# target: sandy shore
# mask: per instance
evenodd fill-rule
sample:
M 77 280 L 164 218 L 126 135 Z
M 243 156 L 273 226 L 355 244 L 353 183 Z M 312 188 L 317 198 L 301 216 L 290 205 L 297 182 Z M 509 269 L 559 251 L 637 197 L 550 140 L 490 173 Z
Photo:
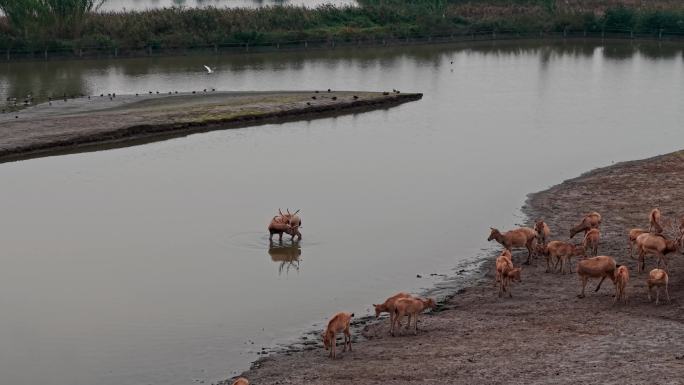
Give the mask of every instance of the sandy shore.
M 596 280 L 589 283 L 587 298 L 577 299 L 579 286 L 576 274 L 544 273 L 543 261 L 538 259 L 523 271 L 523 282 L 514 286 L 512 299 L 499 299 L 493 283 L 493 258 L 484 264 L 483 274 L 468 287 L 445 302 L 440 311 L 422 316 L 418 336 L 409 335 L 393 338 L 388 335 L 388 321 L 373 322 L 365 326 L 353 352 L 343 354 L 333 361 L 320 346 L 310 350 L 273 355 L 256 362 L 253 368 L 244 374 L 254 384 L 511 384 L 684 384 L 684 255 L 670 254 L 670 292 L 673 304 L 656 306 L 648 301 L 645 286 L 646 273 L 636 274 L 636 261 L 628 257 L 626 235 L 628 228 L 648 226 L 647 216 L 652 207 L 660 207 L 665 218 L 677 219 L 684 211 L 684 151 L 645 160 L 623 163 L 593 171 L 542 192 L 531 195 L 523 210 L 531 220 L 542 217 L 551 225 L 553 239 L 567 239 L 568 230 L 583 213 L 594 210 L 603 214 L 602 238 L 598 253 L 612 256 L 630 268 L 631 280 L 628 286 L 629 301 L 628 305 L 613 305 L 614 286 L 608 281 L 595 293 Z M 515 264 L 523 262 L 525 253 L 514 253 Z M 655 266 L 655 259 L 648 259 L 647 271 Z M 482 229 L 483 237 L 487 237 L 488 229 Z M 369 297 L 369 303 L 380 300 Z
M 389 107 L 422 98 L 422 94 L 348 91 L 332 91 L 215 92 L 208 90 L 199 93 L 123 95 L 99 95 L 65 100 L 61 99 L 37 105 L 18 111 L 4 112 L 0 116 L 0 162 L 47 155 L 60 152 L 91 149 L 95 146 L 122 146 L 204 131 L 323 117 Z

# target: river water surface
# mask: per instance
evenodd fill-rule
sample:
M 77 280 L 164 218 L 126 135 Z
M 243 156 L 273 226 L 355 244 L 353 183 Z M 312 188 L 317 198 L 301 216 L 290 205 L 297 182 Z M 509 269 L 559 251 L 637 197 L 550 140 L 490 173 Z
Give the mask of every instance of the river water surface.
M 372 304 L 399 290 L 419 292 L 440 281 L 430 273 L 452 275 L 454 267 L 486 255 L 489 225 L 506 229 L 524 220 L 519 211 L 526 195 L 595 167 L 676 150 L 684 144 L 684 64 L 680 47 L 618 43 L 522 43 L 405 47 L 250 55 L 4 64 L 0 68 L 0 96 L 34 95 L 86 94 L 185 91 L 214 87 L 223 90 L 323 89 L 423 91 L 424 99 L 390 109 L 325 119 L 211 132 L 133 147 L 0 164 L 0 383 L 10 385 L 89 385 L 188 384 L 220 380 L 248 367 L 262 348 L 285 343 L 322 324 L 334 312 L 344 310 L 367 315 Z M 265 226 L 279 207 L 301 208 L 304 240 L 295 248 L 270 248 Z M 217 68 L 213 76 L 203 73 L 203 63 Z

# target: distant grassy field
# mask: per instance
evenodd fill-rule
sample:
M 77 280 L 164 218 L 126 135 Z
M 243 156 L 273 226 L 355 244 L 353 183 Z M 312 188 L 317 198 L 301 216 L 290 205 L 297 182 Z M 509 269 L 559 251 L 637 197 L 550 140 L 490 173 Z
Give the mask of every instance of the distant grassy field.
M 275 43 L 302 40 L 344 40 L 393 38 L 407 36 L 428 36 L 497 30 L 512 32 L 557 32 L 567 30 L 595 32 L 604 30 L 646 33 L 684 34 L 684 2 L 679 0 L 561 0 L 358 0 L 358 7 L 341 7 L 325 6 L 313 9 L 286 6 L 251 9 L 196 9 L 178 8 L 121 13 L 98 13 L 90 11 L 95 4 L 88 0 L 0 0 L 0 6 L 8 17 L 0 18 L 0 50 L 76 50 L 83 48 L 121 49 L 153 49 L 206 47 L 214 45 Z M 38 11 L 28 12 L 20 4 L 34 4 Z M 44 8 L 44 3 L 52 3 L 50 7 Z

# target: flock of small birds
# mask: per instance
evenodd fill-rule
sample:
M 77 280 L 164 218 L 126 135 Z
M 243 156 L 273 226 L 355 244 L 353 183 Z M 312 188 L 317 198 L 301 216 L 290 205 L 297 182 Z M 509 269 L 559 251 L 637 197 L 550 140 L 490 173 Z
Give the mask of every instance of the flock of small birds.
M 1 110 L 2 114 L 13 112 L 20 108 L 20 100 L 23 108 L 34 104 L 34 96 L 30 93 L 23 98 L 11 97 L 6 97 L 7 106 Z M 62 96 L 58 97 L 52 96 L 48 96 L 48 105 L 52 106 L 53 102 L 62 101 L 65 103 L 70 99 L 76 100 L 74 99 L 87 98 L 89 101 L 98 96 L 96 95 L 72 94 L 68 96 L 65 92 Z M 216 92 L 216 88 L 205 88 L 201 91 L 194 90 L 190 92 L 192 94 Z M 108 98 L 111 102 L 117 97 L 116 93 L 99 94 L 99 98 Z M 146 93 L 149 95 L 159 95 L 164 93 L 157 90 L 155 91 L 150 90 Z M 175 90 L 166 92 L 166 95 L 179 94 L 179 91 Z M 355 95 L 351 96 L 354 100 L 358 100 L 360 96 Z M 392 93 L 399 94 L 399 90 L 393 88 Z M 384 96 L 390 95 L 390 92 L 386 91 L 382 93 Z M 318 100 L 317 96 L 311 96 L 311 100 Z M 338 100 L 337 96 L 333 96 L 330 100 Z M 138 92 L 134 95 L 138 97 L 142 94 Z M 327 93 L 331 93 L 332 89 L 327 89 Z M 306 105 L 311 106 L 312 102 L 307 102 Z M 318 94 L 322 91 L 316 90 L 315 93 Z M 19 119 L 19 115 L 15 115 L 15 119 Z

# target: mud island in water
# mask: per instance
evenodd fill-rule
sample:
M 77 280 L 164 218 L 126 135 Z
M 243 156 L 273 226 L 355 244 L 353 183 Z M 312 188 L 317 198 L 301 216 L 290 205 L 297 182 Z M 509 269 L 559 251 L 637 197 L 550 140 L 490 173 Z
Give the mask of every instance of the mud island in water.
M 523 266 L 522 281 L 512 287 L 513 298 L 498 298 L 493 275 L 494 255 L 483 264 L 483 273 L 441 306 L 441 311 L 421 316 L 418 335 L 409 333 L 395 338 L 388 336 L 389 322 L 386 318 L 366 325 L 352 352 L 340 353 L 337 360 L 330 360 L 322 347 L 263 358 L 244 374 L 254 384 L 297 384 L 338 385 L 354 383 L 371 384 L 433 384 L 683 384 L 684 379 L 684 256 L 679 253 L 670 254 L 669 263 L 671 304 L 649 302 L 646 287 L 647 272 L 655 266 L 655 258 L 647 258 L 646 273 L 637 273 L 636 260 L 629 257 L 626 234 L 630 228 L 648 226 L 649 210 L 658 206 L 667 220 L 678 221 L 684 210 L 684 151 L 644 160 L 622 163 L 593 171 L 531 196 L 523 209 L 531 226 L 536 218 L 543 218 L 551 228 L 551 239 L 567 240 L 570 228 L 587 212 L 599 211 L 603 218 L 599 254 L 613 256 L 619 264 L 627 265 L 632 275 L 627 287 L 628 304 L 613 305 L 614 286 L 607 279 L 598 292 L 593 292 L 598 280 L 590 281 L 585 299 L 576 297 L 580 289 L 577 274 L 545 273 L 545 262 L 537 257 L 531 266 Z M 527 250 L 513 252 L 513 261 L 517 266 L 526 259 Z
M 102 146 L 123 146 L 204 131 L 324 117 L 390 107 L 406 102 L 420 99 L 423 94 L 415 93 L 347 91 L 282 91 L 260 92 L 218 92 L 205 90 L 200 92 L 167 94 L 103 95 L 56 99 L 21 110 L 3 113 L 0 117 L 0 162 L 22 159 L 76 150 L 98 149 Z

